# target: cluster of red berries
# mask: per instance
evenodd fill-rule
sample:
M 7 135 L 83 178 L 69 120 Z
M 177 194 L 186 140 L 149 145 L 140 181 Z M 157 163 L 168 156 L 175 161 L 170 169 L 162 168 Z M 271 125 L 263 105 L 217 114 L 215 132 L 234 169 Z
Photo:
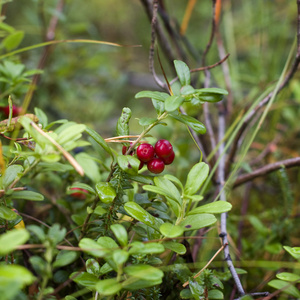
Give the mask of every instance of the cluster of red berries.
M 167 140 L 162 139 L 157 141 L 154 147 L 148 143 L 143 143 L 138 146 L 136 150 L 137 158 L 141 161 L 140 168 L 141 169 L 145 163 L 149 171 L 156 174 L 162 173 L 166 165 L 168 165 L 172 163 L 175 157 L 175 153 L 174 152 L 171 143 Z M 122 151 L 124 155 L 127 148 L 123 147 Z

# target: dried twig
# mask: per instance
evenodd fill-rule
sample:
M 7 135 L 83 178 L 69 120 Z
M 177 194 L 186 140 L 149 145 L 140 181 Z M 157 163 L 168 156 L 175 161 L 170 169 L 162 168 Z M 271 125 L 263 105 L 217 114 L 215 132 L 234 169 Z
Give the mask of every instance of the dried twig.
M 300 157 L 295 157 L 297 158 L 293 158 L 280 161 L 270 164 L 264 166 L 250 173 L 239 176 L 235 181 L 232 187 L 236 187 L 246 182 L 251 181 L 258 177 L 263 176 L 269 173 L 273 172 L 282 168 L 289 168 L 293 167 L 300 166 Z

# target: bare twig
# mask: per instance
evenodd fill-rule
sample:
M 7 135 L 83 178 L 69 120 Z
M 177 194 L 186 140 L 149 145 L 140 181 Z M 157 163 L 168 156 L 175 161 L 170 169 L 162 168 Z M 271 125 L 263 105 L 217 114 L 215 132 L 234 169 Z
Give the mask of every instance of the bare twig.
M 289 168 L 293 167 L 300 166 L 300 157 L 295 157 L 297 158 L 293 158 L 280 161 L 270 164 L 269 164 L 254 171 L 248 174 L 245 174 L 238 177 L 234 183 L 233 187 L 236 187 L 244 183 L 252 180 L 258 177 L 263 176 L 267 174 L 275 171 L 282 168 Z
M 220 236 L 222 239 L 222 243 L 224 246 L 224 256 L 229 269 L 231 273 L 235 283 L 238 291 L 241 296 L 246 294 L 233 264 L 229 251 L 227 232 L 227 213 L 221 213 L 221 226 L 220 230 L 221 230 Z M 224 146 L 224 142 L 220 144 L 219 151 L 219 156 L 220 158 L 218 170 L 218 176 L 220 196 L 220 201 L 227 201 L 225 192 L 224 188 L 225 180 L 225 165 Z M 225 133 L 225 117 L 223 109 L 220 103 L 219 108 L 219 132 L 218 130 L 219 136 L 219 141 L 223 140 Z

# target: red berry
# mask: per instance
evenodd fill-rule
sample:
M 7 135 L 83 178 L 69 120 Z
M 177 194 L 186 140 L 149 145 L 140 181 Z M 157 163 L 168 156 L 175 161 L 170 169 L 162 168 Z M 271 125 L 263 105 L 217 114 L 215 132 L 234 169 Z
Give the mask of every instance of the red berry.
M 73 191 L 74 189 L 74 191 L 77 190 L 81 192 L 72 192 L 70 195 L 75 198 L 82 200 L 86 199 L 86 198 L 88 191 L 84 189 L 78 188 L 74 188 L 76 187 L 70 189 Z
M 148 162 L 147 165 L 148 170 L 153 173 L 158 174 L 162 172 L 163 172 L 165 165 L 162 159 L 158 158 L 154 158 Z
M 139 170 L 141 170 L 143 168 L 144 164 L 145 163 L 141 161 L 139 166 Z
M 166 158 L 171 155 L 172 155 L 173 149 L 173 148 L 170 142 L 167 140 L 161 139 L 163 140 L 158 140 L 156 144 L 155 145 L 155 151 L 156 155 L 160 158 Z
M 122 150 L 122 154 L 125 155 L 128 149 L 128 147 L 127 147 L 124 145 L 123 144 Z M 133 155 L 134 153 L 133 149 L 132 151 L 130 151 L 129 155 Z
M 174 161 L 175 155 L 174 151 L 172 151 L 172 152 L 168 157 L 164 158 L 162 158 L 163 161 L 165 165 L 169 165 L 170 164 Z
M 151 144 L 146 143 L 142 143 L 144 144 L 139 145 L 136 152 L 137 154 L 138 159 L 143 162 L 147 162 L 151 160 L 154 156 L 155 153 L 154 148 Z
M 18 106 L 14 105 L 12 107 L 12 116 L 14 117 L 19 115 L 22 109 L 21 107 L 16 107 Z M 2 110 L 5 116 L 8 117 L 9 115 L 9 106 L 5 106 L 7 107 L 2 107 Z

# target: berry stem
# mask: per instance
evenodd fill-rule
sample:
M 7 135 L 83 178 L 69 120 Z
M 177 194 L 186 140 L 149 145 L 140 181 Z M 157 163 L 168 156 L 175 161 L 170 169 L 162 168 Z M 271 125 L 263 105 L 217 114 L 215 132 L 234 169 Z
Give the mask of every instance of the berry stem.
M 125 154 L 125 155 L 129 155 L 129 154 L 134 148 L 142 139 L 148 132 L 160 122 L 168 116 L 168 112 L 164 112 L 161 116 L 159 116 L 157 120 L 153 123 L 151 124 L 145 129 L 143 131 L 139 136 L 130 146 L 127 150 Z

